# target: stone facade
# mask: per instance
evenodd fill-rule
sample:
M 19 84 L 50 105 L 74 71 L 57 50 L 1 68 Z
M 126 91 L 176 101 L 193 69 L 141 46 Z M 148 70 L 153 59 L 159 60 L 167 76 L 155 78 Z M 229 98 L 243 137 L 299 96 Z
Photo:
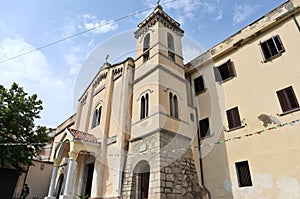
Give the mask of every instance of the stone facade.
M 189 147 L 190 139 L 175 133 L 161 130 L 146 137 L 132 141 L 129 150 L 123 184 L 122 197 L 125 199 L 132 199 L 137 197 L 138 193 L 137 176 L 139 172 L 143 173 L 144 171 L 138 168 L 140 162 L 147 162 L 150 166 L 149 191 L 149 199 L 153 198 L 199 198 L 199 199 L 203 198 L 202 194 L 204 190 L 200 188 L 191 149 Z M 134 155 L 139 153 L 143 151 L 143 155 Z

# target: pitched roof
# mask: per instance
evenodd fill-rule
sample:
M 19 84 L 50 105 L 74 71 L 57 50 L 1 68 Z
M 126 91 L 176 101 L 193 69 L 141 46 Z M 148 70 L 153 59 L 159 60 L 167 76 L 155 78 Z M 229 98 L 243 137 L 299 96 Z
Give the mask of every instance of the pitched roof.
M 74 129 L 68 128 L 68 130 L 72 135 L 75 139 L 82 140 L 86 141 L 91 142 L 97 143 L 97 139 L 94 135 L 90 134 L 80 131 Z

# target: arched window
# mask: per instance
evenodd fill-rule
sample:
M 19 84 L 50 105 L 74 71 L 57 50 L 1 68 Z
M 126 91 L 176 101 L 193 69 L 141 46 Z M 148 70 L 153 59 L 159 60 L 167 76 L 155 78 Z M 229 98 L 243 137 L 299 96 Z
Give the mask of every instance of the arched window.
M 101 105 L 98 109 L 98 115 L 96 123 L 97 127 L 100 123 L 102 110 L 102 107 Z
M 178 105 L 178 99 L 176 95 L 170 92 L 169 95 L 170 112 L 170 116 L 171 116 L 175 118 L 179 118 Z
M 148 117 L 148 113 L 149 101 L 149 95 L 147 92 L 145 95 L 141 97 L 141 104 L 140 115 L 140 119 L 144 119 L 144 118 Z
M 149 55 L 150 41 L 150 33 L 149 33 L 144 37 L 143 50 L 143 58 L 144 62 L 148 60 L 149 59 Z
M 175 61 L 175 53 L 173 52 L 175 52 L 174 48 L 175 50 L 174 45 L 174 40 L 173 36 L 169 33 L 167 33 L 167 37 L 168 51 L 168 57 L 173 61 Z
M 169 33 L 167 34 L 168 48 L 168 49 L 174 52 L 174 40 L 173 36 Z
M 143 48 L 143 52 L 147 51 L 150 47 L 150 33 L 148 33 L 144 38 Z
M 175 94 L 173 98 L 174 104 L 174 117 L 177 118 L 178 118 L 178 99 L 176 95 Z
M 102 110 L 102 106 L 97 106 L 94 112 L 93 117 L 92 124 L 92 128 L 93 128 L 99 125 L 100 123 Z
M 173 97 L 172 93 L 169 93 L 169 99 L 170 111 L 170 115 L 173 116 L 173 111 L 174 113 L 173 106 L 174 108 L 173 101 Z

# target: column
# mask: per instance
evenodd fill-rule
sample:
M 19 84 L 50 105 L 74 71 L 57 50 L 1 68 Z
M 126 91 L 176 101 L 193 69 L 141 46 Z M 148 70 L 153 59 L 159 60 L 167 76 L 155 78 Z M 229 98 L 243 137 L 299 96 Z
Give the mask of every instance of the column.
M 50 185 L 48 193 L 48 196 L 44 198 L 46 199 L 50 199 L 55 198 L 54 193 L 55 195 L 55 185 L 58 169 L 59 166 L 61 162 L 61 159 L 57 158 L 55 159 L 54 160 L 54 161 L 52 173 L 51 178 Z
M 68 163 L 67 172 L 65 184 L 64 193 L 60 198 L 73 198 L 74 196 L 75 187 L 77 172 L 77 163 L 76 158 L 77 160 L 78 153 L 73 151 L 71 151 L 67 154 L 69 154 L 69 158 Z

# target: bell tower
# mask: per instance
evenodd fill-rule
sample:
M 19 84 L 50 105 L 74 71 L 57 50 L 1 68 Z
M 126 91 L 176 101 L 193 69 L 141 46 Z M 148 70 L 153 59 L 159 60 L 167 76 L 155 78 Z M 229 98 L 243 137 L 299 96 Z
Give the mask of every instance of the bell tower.
M 143 21 L 138 25 L 138 29 L 135 33 L 136 43 L 136 66 L 146 65 L 144 63 L 150 60 L 152 64 L 156 62 L 153 59 L 163 56 L 166 60 L 169 60 L 183 67 L 183 62 L 181 41 L 184 31 L 180 28 L 180 24 L 177 22 L 164 12 L 162 6 L 158 5 L 150 15 Z M 159 60 L 156 59 L 157 64 Z
M 162 6 L 158 5 L 150 15 L 138 25 L 138 28 L 134 34 L 136 39 L 136 50 L 135 71 L 133 85 L 131 132 L 123 183 L 122 194 L 123 198 L 189 198 L 202 198 L 202 192 L 200 188 L 191 147 L 190 147 L 196 135 L 197 129 L 196 123 L 193 118 L 195 118 L 195 110 L 187 104 L 187 82 L 185 78 L 185 73 L 183 61 L 181 40 L 183 36 L 184 31 L 180 28 L 180 24 L 173 19 L 163 10 Z

